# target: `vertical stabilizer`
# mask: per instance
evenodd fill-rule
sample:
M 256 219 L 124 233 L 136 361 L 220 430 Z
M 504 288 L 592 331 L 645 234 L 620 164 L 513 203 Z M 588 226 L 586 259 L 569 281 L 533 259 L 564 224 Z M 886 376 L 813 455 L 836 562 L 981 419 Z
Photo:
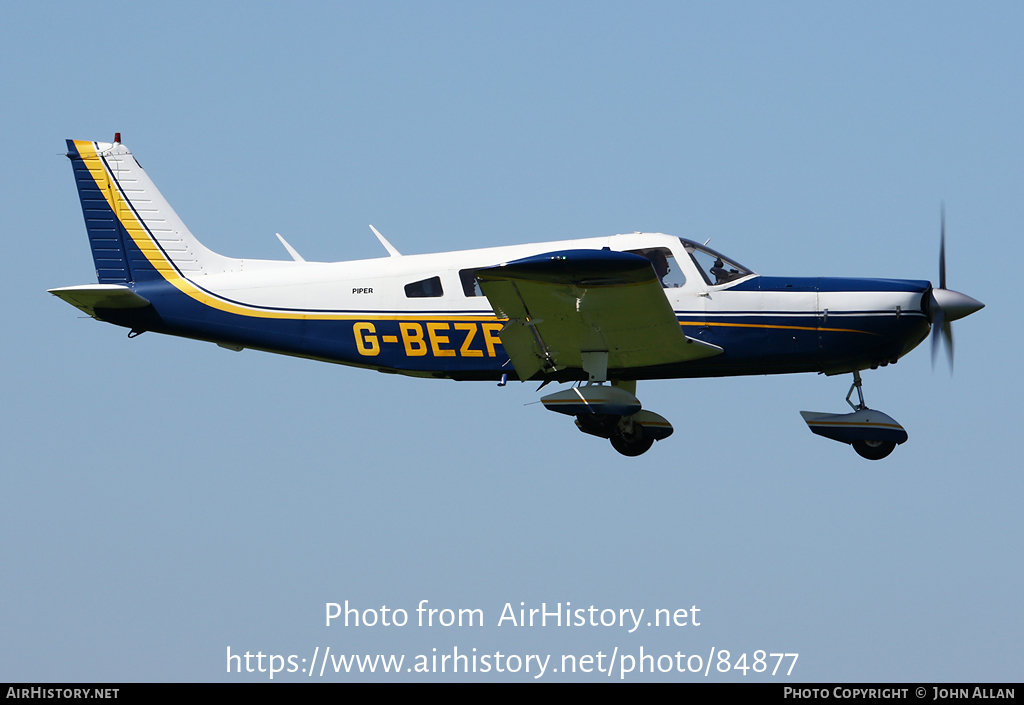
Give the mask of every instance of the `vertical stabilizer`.
M 185 226 L 126 147 L 122 144 L 67 140 L 68 152 L 74 171 L 99 283 L 106 284 L 123 284 L 175 278 L 193 279 L 200 276 L 236 269 L 236 260 L 216 254 L 201 244 Z

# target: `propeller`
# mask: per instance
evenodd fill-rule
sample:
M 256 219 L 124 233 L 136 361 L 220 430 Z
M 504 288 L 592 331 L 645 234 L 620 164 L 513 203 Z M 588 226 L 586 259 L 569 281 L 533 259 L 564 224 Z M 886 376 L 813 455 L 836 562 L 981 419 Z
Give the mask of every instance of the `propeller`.
M 943 203 L 941 214 L 939 274 L 939 287 L 930 289 L 928 313 L 932 329 L 932 363 L 934 367 L 939 348 L 943 339 L 946 343 L 951 374 L 953 369 L 954 353 L 954 346 L 951 322 L 965 317 L 983 308 L 984 304 L 969 296 L 946 288 L 945 245 L 945 211 Z

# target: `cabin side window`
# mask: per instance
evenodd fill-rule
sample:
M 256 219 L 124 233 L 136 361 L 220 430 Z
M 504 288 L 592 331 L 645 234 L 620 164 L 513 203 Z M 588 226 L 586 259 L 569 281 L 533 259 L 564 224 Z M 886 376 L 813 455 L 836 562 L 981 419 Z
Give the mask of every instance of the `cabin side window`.
M 629 253 L 642 256 L 650 260 L 663 288 L 678 288 L 685 285 L 686 278 L 670 250 L 663 247 L 646 249 L 630 250 Z
M 405 286 L 405 293 L 408 298 L 418 298 L 439 297 L 443 296 L 443 291 L 439 275 L 427 279 L 411 283 Z
M 462 269 L 459 274 L 463 290 L 466 297 L 478 297 L 484 295 L 477 279 L 475 269 Z

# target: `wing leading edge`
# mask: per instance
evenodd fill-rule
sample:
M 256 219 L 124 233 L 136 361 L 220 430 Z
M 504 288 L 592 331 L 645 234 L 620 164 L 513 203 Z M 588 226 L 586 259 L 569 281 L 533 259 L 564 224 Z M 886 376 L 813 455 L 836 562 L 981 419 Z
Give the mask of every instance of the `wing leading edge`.
M 722 348 L 685 336 L 649 260 L 641 256 L 607 250 L 570 250 L 547 253 L 476 271 L 482 289 L 498 316 L 510 319 L 499 335 L 520 379 L 529 379 L 539 372 L 547 374 L 570 368 L 605 371 L 677 363 L 722 354 Z

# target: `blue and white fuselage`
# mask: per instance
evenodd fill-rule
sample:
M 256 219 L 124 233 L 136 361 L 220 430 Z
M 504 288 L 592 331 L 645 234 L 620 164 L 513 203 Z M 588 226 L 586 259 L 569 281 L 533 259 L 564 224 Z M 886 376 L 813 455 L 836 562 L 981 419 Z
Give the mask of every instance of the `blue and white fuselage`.
M 612 248 L 613 252 L 659 247 L 681 250 L 675 259 L 687 273 L 685 285 L 664 291 L 685 333 L 722 348 L 721 355 L 671 365 L 615 370 L 612 378 L 643 379 L 805 372 L 848 372 L 895 362 L 926 338 L 930 326 L 921 304 L 931 285 L 926 281 L 767 277 L 754 274 L 721 286 L 708 286 L 685 256 L 681 240 L 661 234 L 634 234 L 609 237 L 338 263 L 244 262 L 242 270 L 189 278 L 187 290 L 164 279 L 133 283 L 130 288 L 152 304 L 152 308 L 98 310 L 97 318 L 126 327 L 212 341 L 229 347 L 250 348 L 406 374 L 457 379 L 498 379 L 506 373 L 515 378 L 499 336 L 506 319 L 499 319 L 483 295 L 465 296 L 458 273 L 555 251 Z M 440 280 L 439 297 L 407 297 L 405 286 L 436 277 Z M 563 381 L 587 378 L 581 369 L 534 374 L 535 379 L 550 377 Z
M 465 380 L 531 379 L 563 382 L 585 380 L 629 385 L 636 380 L 798 372 L 845 373 L 894 363 L 928 337 L 932 286 L 927 280 L 764 277 L 697 243 L 660 233 L 638 233 L 403 257 L 381 238 L 392 255 L 377 259 L 329 263 L 303 261 L 289 246 L 293 260 L 275 261 L 226 258 L 207 249 L 186 228 L 123 144 L 67 141 L 100 283 L 51 291 L 97 318 L 139 332 L 149 331 L 213 342 L 233 350 L 248 348 L 401 374 Z M 679 328 L 670 342 L 679 352 L 662 354 L 665 344 L 652 332 L 665 321 L 647 310 L 666 306 L 652 291 L 660 290 Z M 580 332 L 547 344 L 576 325 Z

